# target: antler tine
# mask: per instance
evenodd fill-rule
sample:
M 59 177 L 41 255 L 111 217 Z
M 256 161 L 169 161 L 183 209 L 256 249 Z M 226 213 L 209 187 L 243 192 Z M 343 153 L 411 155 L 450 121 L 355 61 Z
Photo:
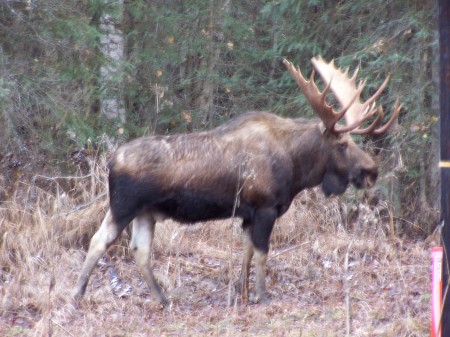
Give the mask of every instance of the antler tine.
M 284 58 L 283 62 L 294 79 L 297 83 L 315 112 L 317 113 L 324 124 L 326 129 L 335 131 L 335 125 L 345 114 L 359 96 L 360 90 L 354 96 L 350 101 L 341 111 L 337 112 L 326 102 L 326 97 L 331 88 L 332 91 L 331 82 L 332 84 L 331 78 L 322 94 L 319 90 L 314 81 L 314 77 L 315 73 L 313 69 L 309 81 L 304 78 L 299 67 L 296 68 L 292 63 L 285 59 Z
M 376 132 L 375 128 L 381 121 L 381 119 L 384 115 L 382 108 L 375 109 L 376 104 L 375 101 L 385 88 L 388 82 L 390 77 L 388 76 L 383 83 L 373 95 L 367 100 L 362 104 L 360 102 L 356 102 L 354 108 L 355 111 L 350 111 L 354 115 L 349 114 L 354 118 L 365 111 L 371 106 L 373 107 L 369 109 L 369 112 L 365 113 L 363 117 L 356 120 L 356 121 L 349 118 L 352 123 L 355 127 L 354 131 L 349 127 L 344 128 L 354 134 L 367 134 Z M 369 127 L 362 129 L 360 127 L 363 123 L 371 117 L 377 111 L 379 111 L 379 114 Z M 360 85 L 365 86 L 366 80 L 360 82 L 359 86 Z M 358 121 L 361 123 L 358 126 Z
M 349 70 L 342 71 L 340 68 L 336 68 L 333 61 L 328 63 L 325 62 L 322 57 L 317 57 L 312 59 L 313 66 L 320 74 L 326 84 L 330 84 L 330 78 L 333 77 L 333 82 L 331 85 L 331 89 L 339 102 L 342 106 L 347 106 L 357 92 L 361 92 L 366 83 L 366 80 L 360 81 L 356 87 L 356 78 L 359 71 L 359 67 L 356 68 L 352 76 L 349 78 Z M 353 128 L 357 134 L 362 132 L 360 131 L 375 132 L 373 124 L 363 130 L 359 128 L 363 122 L 371 117 L 376 112 L 374 103 L 386 87 L 390 77 L 389 75 L 382 84 L 372 96 L 362 104 L 359 95 L 354 102 L 345 115 L 346 126 L 335 130 L 337 132 L 352 132 Z
M 360 68 L 358 67 L 357 67 L 354 72 L 351 78 L 350 77 L 350 81 L 354 83 L 359 72 Z M 348 67 L 346 73 L 346 75 L 349 69 Z
M 375 109 L 375 104 L 372 105 L 372 106 L 363 116 L 349 124 L 343 127 L 338 128 L 336 131 L 340 133 L 347 132 L 349 132 L 357 134 L 362 134 L 360 131 L 359 127 L 367 120 L 373 116 L 378 109 Z M 376 124 L 374 120 L 374 122 L 375 126 L 372 125 L 362 130 L 370 130 L 378 125 L 378 121 Z
M 376 128 L 381 122 L 384 116 L 384 113 L 382 108 L 380 107 L 376 109 L 375 110 L 375 106 L 372 108 L 374 112 L 377 111 L 379 111 L 376 118 L 375 119 L 369 126 L 363 129 L 359 128 L 357 128 L 351 131 L 352 134 L 356 134 L 360 135 L 373 133 Z
M 322 96 L 322 100 L 323 104 L 327 104 L 326 102 L 326 98 L 329 92 L 331 87 L 331 81 L 332 83 L 331 79 L 329 84 L 327 84 L 327 85 L 323 91 L 321 95 Z
M 358 128 L 350 132 L 353 134 L 357 134 L 359 135 L 368 134 L 381 135 L 385 133 L 397 118 L 403 106 L 402 104 L 398 105 L 398 98 L 394 105 L 394 110 L 388 122 L 383 126 L 377 129 L 376 129 L 381 122 L 384 117 L 384 112 L 382 106 L 377 109 L 379 112 L 375 120 L 371 124 L 371 125 L 363 129 Z
M 369 105 L 373 103 L 383 91 L 387 85 L 390 79 L 390 75 L 388 75 L 384 82 L 382 84 L 378 89 L 363 105 Z M 366 82 L 366 80 L 364 80 L 364 85 Z
M 335 125 L 334 131 L 338 133 L 340 133 L 349 132 L 358 127 L 367 119 L 370 118 L 374 111 L 370 110 L 365 114 L 364 114 L 362 118 L 355 120 L 349 121 L 346 116 L 347 125 L 344 127 L 337 128 Z M 360 83 L 360 84 L 353 97 L 347 104 L 346 108 L 342 109 L 343 113 L 340 117 L 342 117 L 347 115 L 349 110 L 353 108 L 353 105 L 358 103 L 357 100 L 359 97 L 365 85 L 365 83 Z
M 299 67 L 296 68 L 291 62 L 284 58 L 283 62 L 294 79 L 304 94 L 310 104 L 314 110 L 319 116 L 323 122 L 326 128 L 334 127 L 335 121 L 330 118 L 330 114 L 325 111 L 332 108 L 325 105 L 324 106 L 321 94 L 314 81 L 315 70 L 314 69 L 311 73 L 309 81 L 304 78 Z
M 377 135 L 381 135 L 385 133 L 394 122 L 398 116 L 403 106 L 401 103 L 400 106 L 397 98 L 396 101 L 394 105 L 394 110 L 392 113 L 391 117 L 387 123 L 383 126 L 382 127 L 372 131 L 371 133 Z

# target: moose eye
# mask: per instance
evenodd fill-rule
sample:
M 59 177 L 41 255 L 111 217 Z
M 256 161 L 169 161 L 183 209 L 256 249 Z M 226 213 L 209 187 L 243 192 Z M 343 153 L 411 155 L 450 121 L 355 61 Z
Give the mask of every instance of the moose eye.
M 344 143 L 340 143 L 339 142 L 338 147 L 340 151 L 345 151 L 347 148 L 348 144 L 345 142 Z

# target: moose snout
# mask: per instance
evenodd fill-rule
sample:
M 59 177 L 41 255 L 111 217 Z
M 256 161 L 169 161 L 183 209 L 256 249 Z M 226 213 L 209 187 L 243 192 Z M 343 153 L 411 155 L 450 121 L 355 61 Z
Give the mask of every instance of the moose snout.
M 374 165 L 375 166 L 360 168 L 358 169 L 351 178 L 351 182 L 356 188 L 361 189 L 371 188 L 375 185 L 378 175 L 378 166 Z

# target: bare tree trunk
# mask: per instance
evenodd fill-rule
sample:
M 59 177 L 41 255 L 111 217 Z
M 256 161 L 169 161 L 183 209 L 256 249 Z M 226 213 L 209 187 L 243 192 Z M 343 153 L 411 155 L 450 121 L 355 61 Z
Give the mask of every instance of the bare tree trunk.
M 423 124 L 426 129 L 423 136 L 422 148 L 420 152 L 419 167 L 419 197 L 418 214 L 421 214 L 419 222 L 425 232 L 431 232 L 434 228 L 437 221 L 437 215 L 435 210 L 438 208 L 437 200 L 439 179 L 438 174 L 438 145 L 437 141 L 438 137 L 436 107 L 437 104 L 435 95 L 431 95 L 430 92 L 435 92 L 435 90 L 430 90 L 428 87 L 436 85 L 434 78 L 436 69 L 433 65 L 435 59 L 432 46 L 423 50 L 419 55 L 420 66 L 417 72 L 419 75 L 418 82 L 421 84 L 431 80 L 432 82 L 421 88 L 422 95 L 420 103 L 424 112 L 423 119 Z
M 108 118 L 118 120 L 122 123 L 125 122 L 125 115 L 124 100 L 121 93 L 122 72 L 123 70 L 122 63 L 124 59 L 124 39 L 122 31 L 118 29 L 118 25 L 123 17 L 123 0 L 105 0 L 105 3 L 109 3 L 110 7 L 116 9 L 119 14 L 115 19 L 110 13 L 103 13 L 100 20 L 100 26 L 104 33 L 101 39 L 101 50 L 107 62 L 100 69 L 102 80 L 104 97 L 101 101 L 101 113 Z
M 429 151 L 431 157 L 430 162 L 430 174 L 429 172 L 430 180 L 430 191 L 429 198 L 431 207 L 435 209 L 439 209 L 440 193 L 439 185 L 440 183 L 440 171 L 438 167 L 439 157 L 439 123 L 437 122 L 439 118 L 439 97 L 436 95 L 431 95 L 431 110 L 433 117 L 433 122 L 436 121 L 432 126 L 431 132 L 432 146 L 431 151 Z M 439 58 L 439 49 L 437 45 L 431 48 L 431 53 L 429 61 L 430 63 L 432 84 L 436 93 L 439 89 L 439 63 L 434 61 Z
M 273 42 L 272 47 L 274 54 L 277 52 L 278 46 L 278 40 L 279 34 L 277 33 L 279 29 L 279 24 L 278 19 L 274 16 L 272 16 L 271 38 Z M 271 63 L 271 69 L 269 75 L 269 81 L 273 81 L 277 67 L 278 59 L 275 57 L 273 57 Z M 274 97 L 273 93 L 269 93 L 268 104 L 270 106 L 272 106 L 274 101 Z
M 217 85 L 216 80 L 213 76 L 211 76 L 216 68 L 217 64 L 220 59 L 220 45 L 214 41 L 222 42 L 224 38 L 223 29 L 224 20 L 223 19 L 224 15 L 230 11 L 230 0 L 225 0 L 219 9 L 219 13 L 217 13 L 215 1 L 214 0 L 210 0 L 210 6 L 208 23 L 209 45 L 207 53 L 206 64 L 207 73 L 208 75 L 204 81 L 202 89 L 197 101 L 198 108 L 201 113 L 200 121 L 201 125 L 211 127 L 212 125 L 214 114 L 214 98 L 215 90 Z

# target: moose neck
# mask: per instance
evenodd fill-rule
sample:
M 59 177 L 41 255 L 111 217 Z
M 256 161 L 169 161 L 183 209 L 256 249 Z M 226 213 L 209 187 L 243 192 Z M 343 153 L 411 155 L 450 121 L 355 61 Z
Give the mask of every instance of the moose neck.
M 322 126 L 320 122 L 315 121 L 313 122 L 309 122 L 307 127 L 300 132 L 292 136 L 289 146 L 294 166 L 293 170 L 294 176 L 293 175 L 294 181 L 292 193 L 294 195 L 298 194 L 301 190 L 314 187 L 318 185 L 322 182 L 326 170 L 326 166 L 328 159 L 328 151 L 325 137 L 322 133 Z M 299 118 L 299 122 L 304 123 L 305 121 Z

